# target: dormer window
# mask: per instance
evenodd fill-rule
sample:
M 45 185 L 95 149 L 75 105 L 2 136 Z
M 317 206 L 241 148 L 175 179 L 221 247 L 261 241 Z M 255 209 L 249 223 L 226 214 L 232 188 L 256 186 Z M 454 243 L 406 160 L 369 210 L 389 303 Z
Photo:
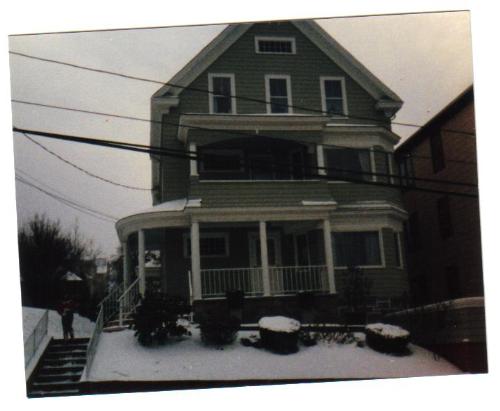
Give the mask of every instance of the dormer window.
M 290 76 L 286 75 L 266 75 L 265 78 L 266 98 L 267 104 L 267 113 L 269 114 L 292 113 L 291 85 Z
M 235 85 L 234 74 L 217 74 L 209 73 L 209 110 L 211 114 L 235 114 L 236 112 Z
M 320 77 L 320 82 L 322 101 L 322 111 L 328 115 L 332 115 L 347 116 L 347 105 L 345 87 L 345 81 L 343 77 Z
M 255 45 L 256 53 L 261 54 L 296 54 L 295 38 L 283 37 L 259 37 L 258 35 L 255 39 Z

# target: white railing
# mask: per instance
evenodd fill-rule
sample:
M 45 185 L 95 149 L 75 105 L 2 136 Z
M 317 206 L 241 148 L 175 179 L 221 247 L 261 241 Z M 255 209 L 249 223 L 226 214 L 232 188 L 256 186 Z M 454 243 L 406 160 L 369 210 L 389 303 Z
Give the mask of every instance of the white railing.
M 250 296 L 260 295 L 263 293 L 262 278 L 262 272 L 261 268 L 256 267 L 254 268 L 235 268 L 213 269 L 205 269 L 201 271 L 202 297 L 205 298 L 224 297 L 227 291 L 239 290 Z
M 123 293 L 118 299 L 119 313 L 119 325 L 122 326 L 123 322 L 127 314 L 131 313 L 136 306 L 138 302 L 140 297 L 139 278 L 137 278 Z
M 114 317 L 118 316 L 119 310 L 119 298 L 123 293 L 123 287 L 124 286 L 120 285 L 115 286 L 101 302 L 99 305 L 102 307 L 103 315 L 103 323 L 105 324 Z
M 27 339 L 24 343 L 24 347 L 25 367 L 27 367 L 37 350 L 40 344 L 43 340 L 47 334 L 48 330 L 48 310 L 46 310 L 42 316 L 31 333 Z
M 275 295 L 278 294 L 289 294 L 306 291 L 319 292 L 328 291 L 327 267 L 322 265 L 316 266 L 299 266 L 271 267 L 269 268 L 271 288 L 271 293 Z
M 85 366 L 85 370 L 83 374 L 87 380 L 94 359 L 98 343 L 103 330 L 104 322 L 104 307 L 101 302 L 98 315 L 95 324 L 94 329 L 87 346 L 86 362 Z

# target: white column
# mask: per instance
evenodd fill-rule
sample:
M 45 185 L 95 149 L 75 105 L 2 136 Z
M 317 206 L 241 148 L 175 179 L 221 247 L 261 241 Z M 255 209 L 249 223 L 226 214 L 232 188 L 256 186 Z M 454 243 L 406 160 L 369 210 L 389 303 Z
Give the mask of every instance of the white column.
M 200 245 L 199 224 L 196 220 L 191 223 L 191 236 L 190 240 L 191 244 L 191 265 L 192 277 L 193 299 L 196 300 L 200 300 L 202 296 L 201 283 L 201 275 L 200 252 Z
M 198 166 L 197 161 L 198 161 L 195 157 L 194 159 L 190 159 L 190 176 L 198 176 Z M 189 143 L 189 156 L 193 156 L 196 157 L 197 155 L 197 151 L 196 144 L 194 143 Z
M 129 258 L 128 245 L 127 241 L 123 241 L 122 244 L 123 269 L 123 285 L 124 289 L 126 289 L 130 283 L 129 270 Z
M 318 144 L 316 147 L 317 160 L 318 172 L 319 175 L 326 175 L 325 163 L 324 158 L 324 152 L 323 145 Z
M 261 262 L 262 272 L 263 288 L 264 296 L 270 296 L 271 294 L 270 279 L 268 258 L 267 235 L 266 225 L 266 221 L 259 221 L 260 246 Z
M 138 230 L 138 251 L 139 285 L 139 293 L 144 297 L 146 289 L 145 268 L 145 234 L 143 229 Z
M 333 251 L 332 247 L 331 232 L 331 227 L 329 219 L 325 219 L 323 222 L 323 230 L 325 253 L 325 260 L 327 267 L 327 271 L 329 290 L 330 293 L 335 293 L 336 291 L 335 285 L 334 270 Z

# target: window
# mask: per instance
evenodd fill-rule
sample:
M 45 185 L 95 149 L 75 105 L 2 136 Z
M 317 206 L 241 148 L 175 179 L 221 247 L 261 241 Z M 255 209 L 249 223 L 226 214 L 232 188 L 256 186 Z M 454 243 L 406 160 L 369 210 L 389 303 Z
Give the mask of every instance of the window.
M 340 232 L 334 233 L 334 239 L 336 258 L 336 265 L 343 267 L 376 266 L 382 265 L 379 231 L 368 231 L 366 232 Z
M 200 233 L 200 257 L 229 257 L 229 249 L 228 238 L 227 234 L 223 233 Z M 184 258 L 191 258 L 191 246 L 190 235 L 186 234 L 184 237 Z
M 241 172 L 244 170 L 243 163 L 243 152 L 240 150 L 218 149 L 206 149 L 204 150 L 200 150 L 201 163 L 200 172 L 220 173 L 229 172 Z
M 341 180 L 344 178 L 354 180 L 363 180 L 368 181 L 372 179 L 371 172 L 370 151 L 366 149 L 340 148 L 330 148 L 325 151 L 326 157 L 327 175 L 334 180 Z
M 286 75 L 269 75 L 265 77 L 266 94 L 267 108 L 267 113 L 292 113 L 291 102 L 291 90 L 290 77 Z
M 401 185 L 410 187 L 415 185 L 414 174 L 413 162 L 412 158 L 410 154 L 403 156 L 403 158 L 399 160 L 399 167 L 400 181 Z
M 440 233 L 442 238 L 445 239 L 449 237 L 453 234 L 452 217 L 451 219 L 450 202 L 449 197 L 442 197 L 437 200 L 437 211 L 439 227 Z
M 401 236 L 399 232 L 394 232 L 393 235 L 394 239 L 394 243 L 395 257 L 396 267 L 400 268 L 403 266 L 402 259 L 402 257 Z
M 430 141 L 432 161 L 433 165 L 433 169 L 435 173 L 445 168 L 445 161 L 444 152 L 441 133 L 438 131 L 431 135 Z
M 209 111 L 213 114 L 232 114 L 236 113 L 235 85 L 234 76 L 233 74 L 215 74 L 209 73 Z
M 255 37 L 255 43 L 256 53 L 263 54 L 295 54 L 296 50 L 295 39 L 293 38 L 281 37 Z
M 345 87 L 345 83 L 344 78 L 328 77 L 320 77 L 322 104 L 322 111 L 330 115 L 347 115 L 347 107 Z
M 376 168 L 377 175 L 376 176 L 376 181 L 384 183 L 390 183 L 390 176 L 389 178 L 390 170 L 389 162 L 390 160 L 390 154 L 385 152 L 381 151 L 381 149 L 375 149 L 374 152 Z

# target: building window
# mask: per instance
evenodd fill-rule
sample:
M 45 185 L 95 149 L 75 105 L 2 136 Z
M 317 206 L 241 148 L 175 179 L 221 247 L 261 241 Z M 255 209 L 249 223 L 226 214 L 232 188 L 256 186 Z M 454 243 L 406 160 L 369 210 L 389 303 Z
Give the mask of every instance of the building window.
M 332 77 L 320 77 L 321 92 L 322 100 L 322 111 L 328 115 L 338 115 L 347 116 L 347 106 L 345 86 L 345 82 L 344 78 Z
M 291 102 L 291 85 L 290 76 L 286 75 L 266 75 L 265 78 L 266 95 L 267 107 L 267 113 L 274 113 L 278 114 L 283 113 L 292 113 Z
M 437 200 L 437 211 L 438 219 L 440 234 L 443 239 L 449 238 L 453 233 L 453 228 L 451 214 L 449 197 L 442 197 Z
M 256 53 L 263 54 L 295 54 L 296 50 L 295 39 L 286 37 L 255 37 L 255 45 Z
M 433 165 L 433 169 L 435 173 L 445 168 L 445 160 L 444 151 L 441 133 L 438 131 L 431 135 L 430 141 L 432 161 Z
M 217 74 L 209 73 L 209 110 L 211 114 L 235 114 L 236 112 L 235 85 L 234 74 Z
M 372 177 L 370 154 L 369 149 L 337 148 L 330 148 L 325 150 L 327 173 L 328 177 L 334 180 L 341 180 L 344 178 L 348 180 L 359 180 L 370 181 Z
M 200 257 L 229 257 L 229 246 L 228 235 L 224 233 L 200 233 Z M 190 235 L 186 234 L 184 237 L 184 258 L 191 258 L 191 244 Z
M 200 149 L 199 153 L 201 158 L 200 163 L 200 172 L 208 173 L 244 172 L 244 166 L 243 153 L 241 150 L 219 149 Z
M 367 231 L 365 232 L 338 232 L 334 233 L 334 240 L 337 266 L 345 267 L 382 266 L 380 239 L 378 231 Z
M 401 268 L 403 267 L 402 257 L 401 236 L 399 232 L 394 232 L 393 235 L 394 241 L 395 259 L 396 267 Z
M 413 161 L 411 155 L 409 154 L 398 160 L 399 161 L 398 165 L 399 167 L 400 181 L 401 185 L 410 187 L 411 186 L 415 186 L 414 173 Z

